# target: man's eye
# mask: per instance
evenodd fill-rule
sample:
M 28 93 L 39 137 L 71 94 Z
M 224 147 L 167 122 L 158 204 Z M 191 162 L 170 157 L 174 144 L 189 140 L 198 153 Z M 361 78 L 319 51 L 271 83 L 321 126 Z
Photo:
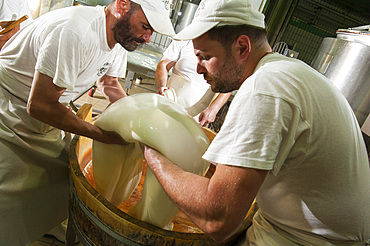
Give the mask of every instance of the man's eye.
M 146 30 L 150 29 L 150 27 L 146 25 L 142 25 L 142 27 Z
M 209 55 L 203 56 L 199 53 L 197 51 L 196 56 L 197 56 L 199 60 L 209 60 L 211 57 Z

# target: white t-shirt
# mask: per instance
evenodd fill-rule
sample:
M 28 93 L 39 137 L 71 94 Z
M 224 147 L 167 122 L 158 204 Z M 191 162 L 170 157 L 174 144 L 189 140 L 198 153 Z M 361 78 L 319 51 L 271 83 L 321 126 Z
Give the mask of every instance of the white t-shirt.
M 172 73 L 176 74 L 188 80 L 193 81 L 191 82 L 197 84 L 200 86 L 208 89 L 209 86 L 204 79 L 202 75 L 197 73 L 197 57 L 195 56 L 193 44 L 191 40 L 187 41 L 180 41 L 174 40 L 168 47 L 163 54 L 163 56 L 172 61 L 177 62 L 173 68 Z
M 20 24 L 21 28 L 25 26 L 27 24 L 32 21 L 32 17 L 28 3 L 28 0 L 1 0 L 0 3 L 0 21 L 7 21 L 14 20 L 18 19 L 24 15 L 28 15 L 28 19 L 24 21 Z
M 12 38 L 25 40 L 21 43 L 15 42 L 9 42 L 4 46 L 0 55 L 0 62 L 10 75 L 16 79 L 19 83 L 5 81 L 3 86 L 24 100 L 27 100 L 35 69 L 42 73 L 52 77 L 54 84 L 67 89 L 60 99 L 61 103 L 68 103 L 74 95 L 82 91 L 105 74 L 115 77 L 125 77 L 127 58 L 127 52 L 121 45 L 116 44 L 114 48 L 110 49 L 107 43 L 105 18 L 104 7 L 100 6 L 94 7 L 73 6 L 49 12 L 35 19 L 32 24 L 25 27 L 15 34 Z
M 194 49 L 192 41 L 178 41 L 174 40 L 168 47 L 164 53 L 163 56 L 172 61 L 175 61 L 176 63 L 172 70 L 172 74 L 168 81 L 168 86 L 175 90 L 177 98 L 177 103 L 186 109 L 191 116 L 196 117 L 202 111 L 207 108 L 214 95 L 206 81 L 204 80 L 203 75 L 197 73 L 197 58 L 194 53 Z
M 254 73 L 243 83 L 232 102 L 222 128 L 203 157 L 210 162 L 260 169 L 270 170 L 257 196 L 257 202 L 261 209 L 261 213 L 275 228 L 279 228 L 288 234 L 301 236 L 308 235 L 334 241 L 366 241 L 370 236 L 370 173 L 366 150 L 358 123 L 350 106 L 341 92 L 323 76 L 301 61 L 276 54 L 270 54 L 261 59 Z

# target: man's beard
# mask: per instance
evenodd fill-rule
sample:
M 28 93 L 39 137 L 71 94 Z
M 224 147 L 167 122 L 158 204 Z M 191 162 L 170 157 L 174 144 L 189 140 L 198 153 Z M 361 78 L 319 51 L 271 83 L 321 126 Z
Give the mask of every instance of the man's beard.
M 225 93 L 230 92 L 239 88 L 243 81 L 243 70 L 241 66 L 235 62 L 235 60 L 228 54 L 224 63 L 218 70 L 214 75 L 208 73 L 204 74 L 204 79 L 212 81 L 211 89 L 215 92 Z
M 121 20 L 118 21 L 114 26 L 112 30 L 113 31 L 115 40 L 124 48 L 128 51 L 134 51 L 137 47 L 140 44 L 145 42 L 144 38 L 133 37 L 132 29 L 130 24 L 131 14 L 129 11 L 126 15 L 122 16 Z

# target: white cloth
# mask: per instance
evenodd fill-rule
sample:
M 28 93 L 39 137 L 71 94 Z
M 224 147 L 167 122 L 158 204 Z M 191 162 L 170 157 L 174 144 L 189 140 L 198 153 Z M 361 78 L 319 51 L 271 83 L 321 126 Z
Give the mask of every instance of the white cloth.
M 28 0 L 0 0 L 0 21 L 7 21 L 14 20 L 18 19 L 24 15 L 28 15 L 28 19 L 24 21 L 19 25 L 22 29 L 24 26 L 32 21 L 32 17 L 30 9 L 28 4 Z
M 177 98 L 177 103 L 186 109 L 188 113 L 198 121 L 197 115 L 205 109 L 207 108 L 214 95 L 210 87 L 204 79 L 203 76 L 197 73 L 197 58 L 194 53 L 194 49 L 192 41 L 178 41 L 174 40 L 167 48 L 163 55 L 168 59 L 176 62 L 172 70 L 172 74 L 168 81 L 168 86 L 175 90 Z
M 52 77 L 55 84 L 61 87 L 67 88 L 60 101 L 66 104 L 73 95 L 81 91 L 105 74 L 124 78 L 126 65 L 126 51 L 118 45 L 111 50 L 107 44 L 105 15 L 103 6 L 96 7 L 73 7 L 56 10 L 45 14 L 41 16 L 15 34 L 13 42 L 7 43 L 0 54 L 0 215 L 0 245 L 28 245 L 67 218 L 68 184 L 68 155 L 69 135 L 29 116 L 26 111 L 26 103 L 28 98 L 35 69 Z
M 281 228 L 276 226 L 268 221 L 262 214 L 261 210 L 258 210 L 253 218 L 253 226 L 249 228 L 246 234 L 235 246 L 256 245 L 256 246 L 263 245 L 274 245 L 295 246 L 299 245 L 332 246 L 362 246 L 366 245 L 362 242 L 341 243 L 335 242 L 328 242 L 321 238 L 305 233 L 299 233 L 296 235 L 290 235 L 288 232 Z
M 210 162 L 261 169 L 270 170 L 257 196 L 257 201 L 264 216 L 274 227 L 286 231 L 292 238 L 307 235 L 334 242 L 349 241 L 366 241 L 370 236 L 370 173 L 366 150 L 359 126 L 351 108 L 342 94 L 322 75 L 299 60 L 293 59 L 276 54 L 271 54 L 264 57 L 258 64 L 255 72 L 242 85 L 233 100 L 222 128 L 203 157 Z

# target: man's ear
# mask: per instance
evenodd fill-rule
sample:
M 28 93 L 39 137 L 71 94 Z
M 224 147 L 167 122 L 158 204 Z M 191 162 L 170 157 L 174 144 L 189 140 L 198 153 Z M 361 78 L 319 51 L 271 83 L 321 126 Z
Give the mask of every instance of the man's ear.
M 251 43 L 249 37 L 245 35 L 240 35 L 236 40 L 234 43 L 234 46 L 237 52 L 236 55 L 238 55 L 240 59 L 244 59 L 243 60 L 247 59 L 248 56 L 251 50 Z
M 130 1 L 128 0 L 116 0 L 116 5 L 117 13 L 121 14 L 119 15 L 123 15 L 125 14 L 129 11 L 130 7 Z

